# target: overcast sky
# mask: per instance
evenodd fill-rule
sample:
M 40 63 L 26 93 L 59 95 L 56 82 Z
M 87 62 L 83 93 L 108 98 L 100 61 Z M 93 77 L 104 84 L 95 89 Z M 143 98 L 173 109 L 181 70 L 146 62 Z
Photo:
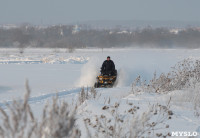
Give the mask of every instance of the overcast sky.
M 185 21 L 200 21 L 200 0 L 78 0 L 17 0 L 0 0 L 0 24 L 7 23 L 22 23 L 26 22 L 34 24 L 55 24 L 60 23 L 64 24 L 66 23 L 86 21 L 95 20 L 155 20 L 164 21 L 168 20 Z

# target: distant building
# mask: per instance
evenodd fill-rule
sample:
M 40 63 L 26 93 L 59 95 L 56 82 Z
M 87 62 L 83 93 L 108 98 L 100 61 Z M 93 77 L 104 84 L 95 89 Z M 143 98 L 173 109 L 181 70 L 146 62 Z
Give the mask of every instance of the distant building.
M 9 29 L 17 28 L 19 26 L 12 24 L 4 24 L 6 25 L 1 25 L 0 28 L 8 30 Z
M 178 31 L 182 31 L 179 29 L 172 29 L 171 28 L 170 33 L 174 34 L 178 34 L 180 32 Z
M 73 27 L 72 34 L 74 34 L 79 33 L 81 29 L 78 25 L 76 25 Z
M 117 32 L 117 34 L 129 34 L 133 33 L 125 30 L 123 31 Z

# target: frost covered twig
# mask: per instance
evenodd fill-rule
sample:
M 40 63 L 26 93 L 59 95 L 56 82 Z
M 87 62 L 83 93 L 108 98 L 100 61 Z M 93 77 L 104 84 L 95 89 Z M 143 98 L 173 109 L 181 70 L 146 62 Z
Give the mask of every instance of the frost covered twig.
M 189 58 L 177 63 L 173 68 L 172 66 L 172 71 L 166 74 L 162 73 L 157 79 L 156 74 L 155 72 L 154 77 L 150 82 L 149 87 L 151 90 L 159 93 L 172 91 L 175 90 L 180 90 L 188 88 L 194 88 L 195 84 L 199 83 L 200 81 L 200 61 L 198 60 L 193 60 Z
M 170 127 L 167 124 L 167 120 L 170 119 L 173 114 L 171 110 L 169 110 L 169 106 L 165 106 L 158 104 L 154 105 L 150 105 L 146 111 L 142 112 L 139 112 L 140 108 L 131 104 L 131 109 L 127 110 L 127 115 L 124 115 L 120 112 L 118 112 L 118 108 L 120 107 L 120 104 L 116 103 L 113 105 L 105 106 L 101 109 L 108 112 L 111 115 L 109 115 L 105 113 L 100 115 L 101 116 L 95 115 L 94 119 L 90 117 L 84 119 L 85 122 L 87 126 L 87 130 L 94 133 L 89 134 L 98 137 L 106 137 L 125 138 L 129 137 L 131 138 L 150 137 L 154 137 L 158 135 L 166 136 L 170 136 L 170 133 L 166 133 L 164 132 L 162 133 L 158 130 L 162 130 Z M 91 131 L 94 129 L 96 131 Z
M 9 111 L 6 111 L 0 107 L 0 113 L 2 120 L 1 118 L 0 125 L 0 137 L 7 138 L 18 138 L 16 137 L 25 138 L 36 138 L 34 137 L 42 138 L 40 137 L 47 138 L 54 138 L 75 137 L 80 137 L 80 132 L 75 128 L 74 124 L 75 120 L 75 116 L 76 110 L 74 110 L 70 111 L 67 103 L 63 101 L 59 103 L 57 98 L 54 98 L 53 101 L 52 105 L 49 104 L 44 107 L 43 111 L 43 115 L 42 119 L 37 119 L 34 115 L 28 102 L 30 95 L 30 91 L 31 93 L 28 83 L 28 81 L 26 81 L 26 91 L 27 91 L 23 100 L 18 101 L 14 100 L 12 104 L 8 105 L 7 104 L 8 110 Z

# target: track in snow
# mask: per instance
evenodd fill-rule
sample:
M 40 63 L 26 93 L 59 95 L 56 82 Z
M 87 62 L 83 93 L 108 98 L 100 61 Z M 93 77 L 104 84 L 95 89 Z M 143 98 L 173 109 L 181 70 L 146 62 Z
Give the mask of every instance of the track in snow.
M 33 97 L 29 98 L 29 104 L 32 104 L 41 102 L 52 98 L 58 96 L 58 98 L 64 97 L 71 94 L 76 94 L 80 92 L 81 90 L 80 86 L 79 88 L 76 88 L 69 90 L 59 92 L 47 94 L 35 97 Z M 12 104 L 13 101 L 7 101 L 3 103 L 0 103 L 0 107 L 5 109 L 6 107 L 6 105 L 8 105 Z M 20 101 L 22 101 L 21 99 Z

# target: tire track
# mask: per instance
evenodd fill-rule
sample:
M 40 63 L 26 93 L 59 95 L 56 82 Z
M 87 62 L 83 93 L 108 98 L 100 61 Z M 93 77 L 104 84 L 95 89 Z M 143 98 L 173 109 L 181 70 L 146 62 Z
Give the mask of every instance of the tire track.
M 59 92 L 46 94 L 34 97 L 30 97 L 28 101 L 30 105 L 31 104 L 42 102 L 44 101 L 52 98 L 58 96 L 58 98 L 64 97 L 71 94 L 76 94 L 80 92 L 81 90 L 81 88 L 74 88 L 69 90 L 63 91 L 61 91 Z M 5 106 L 12 104 L 13 100 L 10 101 L 2 102 L 1 101 L 0 106 L 0 107 L 4 109 L 8 108 Z M 23 102 L 23 100 L 19 100 L 17 101 Z

